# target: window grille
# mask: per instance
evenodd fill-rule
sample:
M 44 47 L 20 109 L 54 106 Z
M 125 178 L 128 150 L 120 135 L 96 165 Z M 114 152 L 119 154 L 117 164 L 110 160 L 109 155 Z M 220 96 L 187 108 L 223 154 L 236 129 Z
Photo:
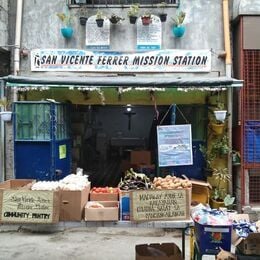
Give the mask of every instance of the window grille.
M 162 2 L 162 0 L 140 0 L 137 2 L 138 1 L 128 0 L 69 0 L 69 5 L 70 7 L 85 6 L 85 5 L 89 7 L 104 6 L 108 6 L 106 7 L 112 6 L 114 7 L 119 6 L 117 7 L 128 6 L 134 4 L 140 4 L 140 6 L 151 6 L 156 5 Z M 177 6 L 175 7 L 179 6 L 180 2 L 180 0 L 167 0 L 163 2 L 165 2 L 170 6 L 168 7 Z

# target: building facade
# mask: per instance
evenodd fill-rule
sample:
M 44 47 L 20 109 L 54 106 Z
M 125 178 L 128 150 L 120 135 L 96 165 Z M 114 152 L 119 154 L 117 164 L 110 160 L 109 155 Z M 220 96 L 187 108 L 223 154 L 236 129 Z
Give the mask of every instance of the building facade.
M 128 148 L 151 149 L 154 145 L 154 117 L 159 125 L 165 119 L 170 108 L 173 116 L 164 124 L 192 124 L 192 144 L 194 155 L 199 153 L 200 144 L 206 144 L 216 137 L 209 126 L 209 107 L 216 107 L 218 103 L 223 103 L 229 114 L 226 130 L 227 137 L 232 140 L 232 134 L 233 102 L 232 88 L 236 86 L 242 87 L 241 81 L 233 79 L 229 23 L 231 18 L 230 4 L 228 0 L 214 1 L 201 0 L 191 4 L 188 0 L 169 2 L 164 9 L 168 19 L 162 23 L 158 15 L 163 11 L 159 3 L 146 1 L 140 4 L 135 25 L 130 23 L 128 15 L 132 3 L 126 4 L 80 1 L 29 1 L 17 1 L 17 12 L 21 14 L 21 23 L 17 23 L 14 41 L 20 43 L 20 54 L 13 62 L 14 71 L 13 76 L 4 78 L 6 91 L 12 92 L 14 101 L 18 100 L 35 102 L 49 100 L 72 104 L 72 147 L 73 171 L 78 167 L 88 168 L 89 164 L 94 162 L 93 168 L 87 170 L 91 173 L 98 171 L 95 181 L 104 176 L 100 173 L 105 171 L 102 167 L 97 170 L 94 166 L 101 165 L 113 172 L 124 169 L 123 165 L 128 163 Z M 15 177 L 17 167 L 13 149 L 17 140 L 16 131 L 18 124 L 16 113 L 16 121 L 7 125 L 8 163 L 6 167 L 7 178 Z M 203 173 L 203 164 L 199 155 L 193 168 L 178 168 L 170 169 L 171 173 L 186 171 L 188 176 L 206 180 L 208 176 Z M 173 34 L 173 25 L 181 11 L 185 12 L 185 32 L 182 37 Z M 61 35 L 61 29 L 64 25 L 58 14 L 70 15 L 70 24 L 73 29 L 72 37 Z M 221 167 L 226 168 L 232 173 L 231 154 L 217 162 Z M 148 25 L 143 25 L 141 17 L 148 12 L 152 14 L 152 22 Z M 101 11 L 105 18 L 103 27 L 98 27 L 95 20 Z M 123 18 L 118 24 L 113 24 L 110 20 L 113 13 Z M 131 104 L 135 110 L 130 113 L 125 112 L 127 104 Z M 86 24 L 80 23 L 80 17 L 88 17 Z M 121 159 L 116 166 L 114 154 L 118 155 Z M 232 192 L 232 187 L 226 183 L 223 188 Z M 112 155 L 110 167 L 100 162 L 107 162 Z M 177 106 L 177 112 L 172 112 L 173 104 Z M 211 177 L 207 179 L 214 184 L 215 179 Z M 157 164 L 156 159 L 150 163 Z

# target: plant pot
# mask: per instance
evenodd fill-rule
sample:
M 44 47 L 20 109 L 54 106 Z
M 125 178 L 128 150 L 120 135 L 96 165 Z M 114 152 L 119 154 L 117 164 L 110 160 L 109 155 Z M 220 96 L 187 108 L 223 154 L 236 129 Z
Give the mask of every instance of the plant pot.
M 135 16 L 129 16 L 130 25 L 131 24 L 135 24 L 137 19 L 137 17 Z
M 219 209 L 220 207 L 224 207 L 225 206 L 224 201 L 218 201 L 212 198 L 210 198 L 210 204 L 211 208 L 215 209 Z
M 241 159 L 238 153 L 234 152 L 232 154 L 232 164 L 235 165 L 240 165 L 241 163 Z
M 225 121 L 227 111 L 225 110 L 217 110 L 219 111 L 214 111 L 214 113 L 216 120 L 224 122 L 224 119 Z
M 80 25 L 84 25 L 82 26 L 86 25 L 86 23 L 88 19 L 87 17 L 81 17 L 79 18 L 80 22 Z
M 142 18 L 142 23 L 144 26 L 148 26 L 151 22 L 152 21 L 150 17 L 142 17 L 141 20 Z
M 103 27 L 104 21 L 104 19 L 96 19 L 97 26 L 99 27 Z
M 65 28 L 61 28 L 61 32 L 63 36 L 63 37 L 68 39 L 72 37 L 73 33 L 73 28 L 71 27 L 63 27 Z
M 183 36 L 186 30 L 185 26 L 181 25 L 177 26 L 175 26 L 172 28 L 172 32 L 175 37 L 179 38 Z
M 112 24 L 117 24 L 118 22 L 119 21 L 115 18 L 111 18 L 109 19 Z
M 2 111 L 4 112 L 0 112 L 0 114 L 2 121 L 11 121 L 12 116 L 12 112 L 10 111 Z
M 211 123 L 211 128 L 213 131 L 215 135 L 220 135 L 222 134 L 224 130 L 224 126 L 226 125 L 222 124 L 219 124 Z
M 166 22 L 167 18 L 167 14 L 160 14 L 159 16 L 160 18 L 161 23 L 162 22 Z

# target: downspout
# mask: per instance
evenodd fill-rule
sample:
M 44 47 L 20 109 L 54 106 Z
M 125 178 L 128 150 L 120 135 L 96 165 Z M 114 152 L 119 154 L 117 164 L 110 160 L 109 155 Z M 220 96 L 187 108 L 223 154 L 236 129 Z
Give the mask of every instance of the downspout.
M 21 40 L 21 36 L 22 18 L 23 4 L 23 0 L 17 0 L 17 4 L 16 19 L 15 39 L 14 58 L 14 75 L 18 75 L 18 74 L 20 70 L 20 58 Z M 14 89 L 13 97 L 13 101 L 17 101 L 17 93 Z
M 21 39 L 22 18 L 23 6 L 23 0 L 17 0 L 16 12 L 16 16 L 15 37 L 14 41 L 13 64 L 13 73 L 16 77 L 19 73 L 20 69 L 20 59 Z M 14 134 L 13 132 L 12 140 L 8 140 L 12 137 L 8 134 L 5 133 L 10 132 L 11 132 L 11 127 L 8 126 L 8 129 L 5 128 L 4 134 L 5 138 L 5 147 L 4 149 L 5 151 L 3 160 L 5 169 L 5 175 L 8 170 L 6 164 L 7 159 L 6 152 L 7 150 L 11 151 L 13 149 L 10 149 L 11 143 L 13 144 L 14 140 Z M 17 91 L 18 90 L 14 89 L 12 95 L 12 101 L 17 101 Z M 12 175 L 14 175 L 14 153 L 12 153 L 13 157 L 13 162 Z M 12 179 L 16 176 L 11 176 Z
M 223 0 L 223 15 L 224 35 L 224 46 L 226 55 L 225 58 L 225 68 L 226 76 L 228 77 L 232 77 L 232 68 L 231 49 L 230 32 L 229 11 L 229 1 L 227 0 Z M 228 121 L 228 133 L 227 133 L 229 141 L 229 146 L 232 147 L 232 118 L 233 98 L 233 94 L 232 89 L 230 86 L 227 91 L 227 101 Z M 232 177 L 232 154 L 230 153 L 228 157 L 228 166 L 227 164 L 228 171 L 231 175 Z M 232 195 L 233 192 L 232 187 L 232 181 L 228 188 L 229 189 L 229 193 Z

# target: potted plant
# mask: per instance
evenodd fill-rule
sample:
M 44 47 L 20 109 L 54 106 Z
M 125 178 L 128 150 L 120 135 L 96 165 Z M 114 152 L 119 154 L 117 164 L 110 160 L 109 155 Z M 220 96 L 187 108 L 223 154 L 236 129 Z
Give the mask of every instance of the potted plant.
M 12 111 L 8 111 L 8 107 L 10 104 L 10 103 L 7 99 L 6 97 L 2 97 L 4 98 L 0 99 L 0 107 L 4 108 L 2 109 L 4 110 L 0 112 L 1 118 L 4 121 L 10 121 L 12 116 Z
M 142 24 L 145 26 L 149 25 L 152 21 L 151 15 L 152 16 L 150 12 L 148 11 L 147 11 L 141 16 Z
M 186 13 L 182 11 L 180 11 L 175 18 L 172 18 L 173 22 L 174 22 L 172 30 L 174 36 L 179 38 L 183 36 L 185 32 L 186 29 L 184 25 L 183 24 L 183 23 L 185 19 Z
M 79 11 L 80 15 L 79 20 L 80 21 L 80 25 L 84 26 L 84 24 L 85 26 L 88 19 L 88 17 L 84 15 L 87 13 L 86 8 L 82 7 L 80 7 L 80 13 Z
M 129 18 L 130 24 L 135 24 L 138 16 L 139 10 L 139 4 L 132 4 L 129 9 L 127 13 Z
M 216 158 L 216 154 L 212 153 L 212 151 L 208 149 L 207 148 L 205 145 L 201 145 L 200 143 L 199 149 L 202 154 L 203 158 L 204 157 L 206 164 L 204 169 L 204 173 L 205 177 L 212 176 L 213 172 L 213 166 L 212 164 L 213 162 Z
M 162 2 L 157 5 L 158 7 L 161 11 L 160 10 L 159 15 L 161 22 L 166 22 L 167 18 L 167 14 L 165 12 L 165 8 L 167 5 L 167 3 L 166 2 Z
M 112 14 L 109 19 L 112 24 L 116 24 L 120 22 L 121 21 L 126 20 L 124 18 L 115 14 Z
M 213 153 L 218 157 L 220 157 L 228 155 L 232 150 L 230 146 L 229 145 L 229 140 L 227 135 L 225 134 L 220 137 L 216 138 L 212 143 L 212 144 L 211 148 Z
M 96 22 L 98 27 L 103 27 L 104 20 L 104 16 L 102 11 L 100 10 L 98 10 L 96 14 Z
M 225 205 L 224 200 L 227 194 L 224 188 L 221 188 L 221 184 L 223 183 L 230 182 L 231 180 L 231 176 L 229 173 L 227 168 L 221 167 L 217 167 L 213 169 L 213 175 L 216 179 L 217 180 L 217 184 L 214 188 L 213 186 L 213 191 L 212 195 L 210 199 L 210 203 L 212 208 L 217 208 L 222 207 Z
M 64 37 L 68 39 L 72 37 L 73 33 L 72 22 L 72 16 L 68 13 L 57 13 L 57 15 L 63 23 L 65 25 L 61 28 L 61 32 L 63 36 Z

